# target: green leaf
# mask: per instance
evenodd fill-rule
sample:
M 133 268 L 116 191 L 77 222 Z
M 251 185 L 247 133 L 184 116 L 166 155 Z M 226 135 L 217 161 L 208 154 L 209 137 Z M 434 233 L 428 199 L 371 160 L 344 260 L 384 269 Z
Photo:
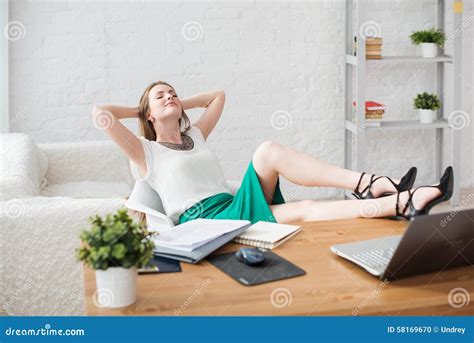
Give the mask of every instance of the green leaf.
M 127 251 L 127 250 L 124 244 L 120 243 L 113 245 L 112 253 L 112 257 L 113 257 L 118 260 L 121 260 L 125 255 Z
M 424 109 L 435 110 L 440 108 L 441 106 L 441 102 L 437 95 L 435 94 L 429 94 L 425 92 L 417 95 L 414 99 L 413 105 L 415 109 Z
M 82 230 L 79 236 L 80 240 L 85 244 L 76 250 L 76 259 L 85 263 L 96 269 L 106 269 L 110 266 L 121 266 L 127 268 L 135 266 L 141 266 L 145 264 L 152 258 L 154 245 L 150 239 L 151 235 L 144 224 L 135 223 L 128 214 L 127 209 L 123 208 L 118 210 L 115 214 L 107 214 L 101 218 L 99 215 L 88 217 L 89 229 Z
M 413 32 L 410 36 L 410 38 L 413 44 L 418 45 L 422 43 L 435 43 L 438 47 L 443 47 L 446 40 L 446 37 L 444 33 L 440 30 L 435 28 L 430 28 L 432 29 L 417 31 Z

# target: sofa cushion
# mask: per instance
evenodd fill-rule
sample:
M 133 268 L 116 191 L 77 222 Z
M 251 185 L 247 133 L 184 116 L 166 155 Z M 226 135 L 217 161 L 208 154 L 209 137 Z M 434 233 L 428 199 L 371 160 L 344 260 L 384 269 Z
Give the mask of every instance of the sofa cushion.
M 131 187 L 124 183 L 101 182 L 89 181 L 84 181 L 80 182 L 74 182 L 59 184 L 51 184 L 42 191 L 42 196 L 51 197 L 59 196 L 77 198 L 125 198 L 129 196 L 131 192 Z
M 61 184 L 73 182 L 90 181 L 120 183 L 126 183 L 132 188 L 134 181 L 130 173 L 128 165 L 128 159 L 112 141 L 90 141 L 88 142 L 79 142 L 47 143 L 39 144 L 40 149 L 44 152 L 49 162 L 47 177 L 49 184 Z
M 31 137 L 23 133 L 9 133 L 0 135 L 0 201 L 39 195 L 41 189 L 46 182 L 45 176 L 48 166 L 48 161 Z

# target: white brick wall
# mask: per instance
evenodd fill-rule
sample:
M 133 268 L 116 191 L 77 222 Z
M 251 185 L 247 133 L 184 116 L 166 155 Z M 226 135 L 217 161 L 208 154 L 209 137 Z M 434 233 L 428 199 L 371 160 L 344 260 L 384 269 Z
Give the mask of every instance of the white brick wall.
M 338 165 L 343 165 L 343 86 L 344 52 L 343 34 L 344 4 L 342 0 L 314 1 L 213 1 L 102 1 L 93 3 L 78 1 L 20 1 L 10 2 L 10 20 L 18 20 L 26 26 L 26 34 L 23 39 L 10 43 L 11 130 L 29 132 L 38 142 L 106 139 L 103 133 L 93 128 L 89 115 L 93 103 L 136 105 L 143 90 L 152 81 L 165 80 L 171 83 L 182 97 L 210 89 L 223 88 L 228 95 L 223 117 L 208 142 L 220 158 L 224 171 L 229 178 L 241 178 L 258 143 L 268 139 L 278 141 Z M 371 134 L 368 159 L 371 172 L 400 176 L 412 164 L 420 168 L 420 182 L 432 182 L 433 132 L 408 132 L 388 131 Z M 385 102 L 390 109 L 386 118 L 414 118 L 416 114 L 411 107 L 413 95 L 422 90 L 434 91 L 433 66 L 407 65 L 384 65 L 374 63 L 369 66 L 369 97 Z M 385 54 L 407 54 L 416 52 L 407 37 L 413 30 L 435 24 L 435 1 L 385 1 L 371 1 L 369 18 L 381 24 Z M 472 53 L 474 19 L 465 29 L 465 45 L 464 109 L 472 114 L 473 80 Z M 473 144 L 474 122 L 463 137 L 462 187 L 473 186 L 474 154 Z M 331 189 L 311 189 L 293 186 L 283 179 L 282 188 L 288 199 L 314 197 L 341 196 L 341 192 Z M 277 131 L 271 124 L 271 114 L 280 110 L 290 112 L 291 126 Z M 192 37 L 197 26 L 198 39 L 187 40 L 182 30 L 188 22 L 198 22 L 187 34 Z M 466 1 L 466 17 L 473 15 L 472 2 Z M 200 110 L 188 111 L 193 121 L 200 114 Z M 130 128 L 136 129 L 135 121 L 129 121 Z

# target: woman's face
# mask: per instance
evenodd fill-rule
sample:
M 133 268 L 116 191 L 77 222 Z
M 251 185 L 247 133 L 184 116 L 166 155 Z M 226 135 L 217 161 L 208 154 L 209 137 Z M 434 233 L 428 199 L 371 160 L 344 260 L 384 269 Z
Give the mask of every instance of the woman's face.
M 171 116 L 176 117 L 177 121 L 181 117 L 182 111 L 182 104 L 176 93 L 173 88 L 172 88 L 167 85 L 161 84 L 153 87 L 150 91 L 148 95 L 149 105 L 150 110 L 148 120 L 152 118 L 159 120 Z

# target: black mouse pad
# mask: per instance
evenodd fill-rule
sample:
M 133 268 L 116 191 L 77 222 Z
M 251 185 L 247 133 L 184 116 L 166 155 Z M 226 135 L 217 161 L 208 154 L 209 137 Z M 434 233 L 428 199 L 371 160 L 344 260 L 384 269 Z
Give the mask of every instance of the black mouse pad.
M 304 275 L 305 271 L 269 250 L 260 249 L 264 255 L 265 260 L 261 265 L 253 266 L 249 266 L 239 261 L 235 256 L 235 252 L 208 256 L 207 260 L 216 267 L 237 281 L 244 285 L 249 286 L 285 279 L 294 277 Z

